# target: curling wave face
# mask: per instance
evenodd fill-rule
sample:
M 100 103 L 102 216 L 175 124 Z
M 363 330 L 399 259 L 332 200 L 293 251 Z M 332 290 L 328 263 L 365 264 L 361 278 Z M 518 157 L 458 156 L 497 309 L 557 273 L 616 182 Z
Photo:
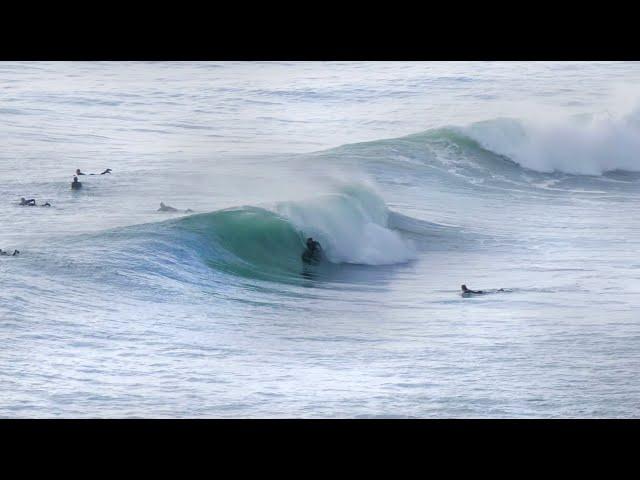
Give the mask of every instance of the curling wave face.
M 129 232 L 128 235 L 140 236 L 147 253 L 153 248 L 145 240 L 165 238 L 163 245 L 175 245 L 176 250 L 188 249 L 213 269 L 242 276 L 285 281 L 287 277 L 298 276 L 306 268 L 301 259 L 307 237 L 312 236 L 321 243 L 325 257 L 325 263 L 333 264 L 386 265 L 405 262 L 415 257 L 415 247 L 400 232 L 389 227 L 389 212 L 383 200 L 372 190 L 365 186 L 350 185 L 329 194 L 302 201 L 279 202 L 269 207 L 244 206 L 190 216 L 140 227 L 138 233 Z

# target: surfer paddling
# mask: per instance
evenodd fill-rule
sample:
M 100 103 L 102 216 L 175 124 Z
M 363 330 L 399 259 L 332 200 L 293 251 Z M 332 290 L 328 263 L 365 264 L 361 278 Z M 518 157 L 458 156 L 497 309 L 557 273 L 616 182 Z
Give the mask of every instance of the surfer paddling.
M 160 208 L 156 211 L 165 212 L 179 212 L 179 210 L 175 208 L 165 204 L 162 202 L 160 202 Z M 190 209 L 186 209 L 185 211 L 184 209 L 184 213 L 191 213 L 194 211 Z
M 28 200 L 23 197 L 21 197 L 19 205 L 22 206 L 37 206 L 36 201 L 35 199 L 28 199 Z M 49 207 L 52 205 L 48 202 L 43 203 L 45 204 L 39 205 L 42 207 Z
M 461 287 L 462 292 L 462 296 L 481 295 L 487 294 L 489 293 L 504 292 L 508 290 L 504 290 L 506 289 L 501 288 L 497 290 L 483 291 L 485 290 L 472 290 L 466 287 L 468 286 L 464 285 L 464 283 Z
M 461 287 L 463 294 L 481 294 L 485 293 L 481 290 L 476 290 L 478 291 L 472 290 L 467 288 L 467 286 L 463 284 Z
M 175 208 L 164 204 L 163 202 L 160 202 L 160 207 L 158 210 L 158 211 L 167 212 L 176 212 L 179 210 Z
M 111 174 L 112 171 L 109 167 L 102 172 L 98 174 L 94 173 L 90 173 L 89 175 L 100 175 Z M 75 172 L 75 175 L 79 176 L 80 175 L 88 175 L 84 173 L 78 168 Z

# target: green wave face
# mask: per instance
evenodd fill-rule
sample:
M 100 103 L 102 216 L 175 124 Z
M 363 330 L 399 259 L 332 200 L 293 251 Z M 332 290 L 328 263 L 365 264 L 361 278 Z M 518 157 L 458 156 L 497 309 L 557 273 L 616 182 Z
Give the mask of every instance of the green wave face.
M 186 217 L 155 226 L 157 234 L 170 230 L 174 249 L 183 251 L 187 249 L 213 269 L 244 276 L 280 281 L 298 280 L 308 274 L 326 274 L 344 269 L 346 265 L 387 265 L 406 262 L 415 256 L 413 249 L 398 232 L 388 228 L 388 210 L 384 202 L 374 191 L 362 186 L 346 185 L 332 193 L 304 200 L 281 202 L 269 209 L 251 206 L 239 207 Z M 312 265 L 303 262 L 302 255 L 306 248 L 305 241 L 310 235 L 319 241 L 323 252 L 322 260 Z
M 302 265 L 301 256 L 304 250 L 303 236 L 287 220 L 270 211 L 255 207 L 244 207 L 188 217 L 179 221 L 180 227 L 196 234 L 205 244 L 200 250 L 206 262 L 215 268 L 237 274 L 254 277 L 288 276 L 299 273 Z

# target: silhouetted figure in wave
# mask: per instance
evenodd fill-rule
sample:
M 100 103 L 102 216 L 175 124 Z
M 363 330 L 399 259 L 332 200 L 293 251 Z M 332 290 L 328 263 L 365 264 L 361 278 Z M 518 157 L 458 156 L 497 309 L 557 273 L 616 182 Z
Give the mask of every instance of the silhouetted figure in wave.
M 303 262 L 307 263 L 316 262 L 321 259 L 322 251 L 321 247 L 319 242 L 314 240 L 310 236 L 306 241 L 306 250 L 303 252 L 302 257 Z

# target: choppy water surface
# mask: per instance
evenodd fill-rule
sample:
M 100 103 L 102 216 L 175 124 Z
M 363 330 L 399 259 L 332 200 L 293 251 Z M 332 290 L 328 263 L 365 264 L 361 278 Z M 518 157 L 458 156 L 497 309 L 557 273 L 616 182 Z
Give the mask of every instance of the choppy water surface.
M 61 63 L 0 63 L 0 206 L 0 249 L 20 252 L 20 256 L 0 256 L 0 417 L 637 417 L 640 410 L 640 258 L 640 117 L 637 98 L 639 63 L 393 63 Z M 321 242 L 326 259 L 311 266 L 300 261 L 308 235 Z M 113 174 L 80 177 L 84 188 L 73 192 L 69 186 L 75 168 L 97 174 L 109 166 Z M 18 206 L 20 196 L 52 203 L 50 208 Z M 459 295 L 462 283 L 489 293 L 466 298 Z M 157 212 L 160 200 L 181 210 L 175 213 Z

